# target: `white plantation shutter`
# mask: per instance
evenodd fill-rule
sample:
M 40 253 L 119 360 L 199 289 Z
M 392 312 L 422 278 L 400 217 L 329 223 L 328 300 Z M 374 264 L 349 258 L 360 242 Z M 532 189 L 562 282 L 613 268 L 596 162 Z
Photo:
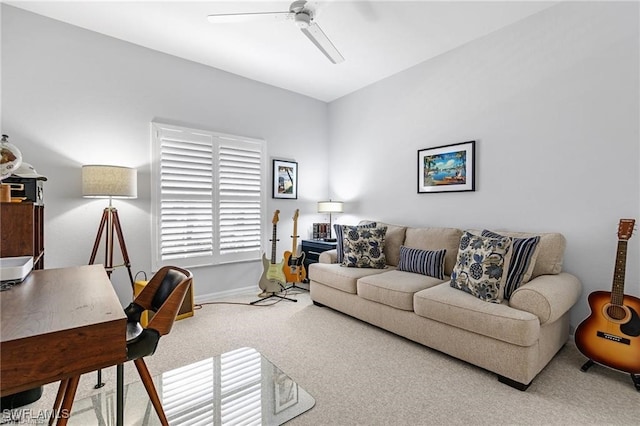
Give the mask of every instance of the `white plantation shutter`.
M 152 123 L 152 149 L 154 160 L 152 164 L 152 196 L 154 269 L 169 264 L 181 266 L 198 266 L 259 259 L 262 233 L 262 207 L 264 203 L 263 183 L 265 179 L 264 142 L 245 138 L 157 123 Z
M 213 138 L 209 135 L 198 134 L 191 132 L 164 129 L 160 143 L 160 169 L 159 184 L 160 188 L 159 255 L 164 262 L 187 258 L 204 260 L 213 256 L 213 181 L 212 160 Z
M 261 226 L 262 172 L 262 147 L 254 143 L 220 138 L 218 158 L 219 198 L 218 208 L 219 226 L 219 254 L 221 259 L 240 260 L 248 253 L 259 255 L 262 231 Z

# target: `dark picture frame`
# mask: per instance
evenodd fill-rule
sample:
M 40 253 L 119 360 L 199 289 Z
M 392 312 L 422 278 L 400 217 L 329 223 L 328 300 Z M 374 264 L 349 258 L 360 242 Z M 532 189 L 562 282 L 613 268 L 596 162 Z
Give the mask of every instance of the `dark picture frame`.
M 468 142 L 457 143 L 418 150 L 417 193 L 430 193 L 453 192 L 475 191 L 475 141 L 466 141 Z
M 272 197 L 279 199 L 297 199 L 298 181 L 298 163 L 293 161 L 277 160 L 273 159 L 273 169 L 272 173 L 273 179 L 273 190 Z

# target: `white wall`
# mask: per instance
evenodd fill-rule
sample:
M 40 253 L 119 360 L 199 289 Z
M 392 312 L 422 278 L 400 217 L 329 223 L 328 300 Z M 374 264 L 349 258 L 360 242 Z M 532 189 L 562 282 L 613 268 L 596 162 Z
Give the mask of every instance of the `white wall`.
M 345 208 L 352 216 L 342 215 L 341 222 L 367 218 L 409 225 L 518 230 L 535 232 L 558 231 L 567 236 L 565 270 L 578 276 L 584 284 L 583 298 L 573 312 L 572 325 L 576 325 L 589 314 L 586 295 L 597 289 L 611 290 L 619 218 L 639 218 L 639 111 L 639 3 L 572 3 L 559 5 L 331 103 L 329 113 L 331 166 L 330 191 L 334 199 L 346 200 Z M 417 149 L 476 139 L 476 192 L 417 194 Z M 640 298 L 639 247 L 640 236 L 634 236 L 629 243 L 626 292 Z
M 582 300 L 573 313 L 573 326 L 587 315 L 586 294 L 611 287 L 618 220 L 624 217 L 640 219 L 639 40 L 638 3 L 565 3 L 326 105 L 314 100 L 2 5 L 2 130 L 22 149 L 25 159 L 50 178 L 46 185 L 47 268 L 87 263 L 103 203 L 80 198 L 80 166 L 104 161 L 139 168 L 139 199 L 118 203 L 134 271 L 150 269 L 149 177 L 150 161 L 149 121 L 155 119 L 268 140 L 268 157 L 299 161 L 300 192 L 298 201 L 268 199 L 267 223 L 276 207 L 281 210 L 279 252 L 289 248 L 290 218 L 295 208 L 301 208 L 299 231 L 304 238 L 312 222 L 327 219 L 315 213 L 315 201 L 329 196 L 346 201 L 346 213 L 334 218 L 345 224 L 365 217 L 403 224 L 562 232 L 568 240 L 564 269 L 579 276 L 585 286 Z M 417 194 L 417 149 L 477 139 L 477 189 L 473 193 Z M 261 266 L 257 263 L 195 269 L 197 296 L 256 285 Z M 626 292 L 640 297 L 639 235 L 634 235 L 629 244 Z M 122 301 L 129 300 L 127 277 L 121 269 L 114 277 Z
M 266 140 L 270 175 L 272 158 L 298 161 L 299 171 L 299 200 L 273 200 L 268 182 L 268 203 L 265 221 L 268 231 L 265 240 L 269 258 L 272 213 L 276 208 L 281 210 L 278 249 L 280 253 L 291 248 L 292 218 L 295 208 L 300 208 L 299 231 L 304 238 L 312 223 L 323 218 L 315 212 L 316 201 L 327 197 L 328 161 L 326 151 L 317 147 L 327 146 L 327 105 L 319 101 L 62 23 L 2 4 L 2 129 L 21 150 L 25 160 L 49 178 L 45 185 L 45 266 L 49 268 L 87 264 L 105 201 L 81 198 L 81 165 L 94 163 L 123 165 L 138 168 L 139 196 L 136 200 L 116 200 L 134 273 L 139 270 L 150 271 L 150 122 L 156 118 L 178 124 Z M 262 268 L 260 262 L 194 269 L 196 297 L 254 286 L 259 291 L 257 284 Z M 123 305 L 131 300 L 130 287 L 125 268 L 120 268 L 112 276 Z

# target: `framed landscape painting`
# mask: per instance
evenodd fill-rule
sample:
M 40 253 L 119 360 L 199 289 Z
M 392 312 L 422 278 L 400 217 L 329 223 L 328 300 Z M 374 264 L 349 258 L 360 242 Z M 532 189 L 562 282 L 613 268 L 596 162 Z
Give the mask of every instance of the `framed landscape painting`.
M 278 160 L 273 160 L 273 198 L 290 199 L 297 199 L 297 162 Z
M 475 191 L 475 140 L 461 143 L 423 149 L 418 151 L 418 193 Z

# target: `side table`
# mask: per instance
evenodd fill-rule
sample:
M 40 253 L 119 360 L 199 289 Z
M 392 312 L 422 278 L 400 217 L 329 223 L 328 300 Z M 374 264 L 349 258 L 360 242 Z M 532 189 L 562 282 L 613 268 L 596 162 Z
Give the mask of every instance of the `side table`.
M 309 280 L 309 265 L 318 262 L 320 254 L 323 252 L 337 248 L 337 242 L 329 242 L 322 240 L 302 240 L 302 251 L 305 255 L 304 261 L 304 265 L 307 272 L 307 277 L 306 282 L 310 281 Z

